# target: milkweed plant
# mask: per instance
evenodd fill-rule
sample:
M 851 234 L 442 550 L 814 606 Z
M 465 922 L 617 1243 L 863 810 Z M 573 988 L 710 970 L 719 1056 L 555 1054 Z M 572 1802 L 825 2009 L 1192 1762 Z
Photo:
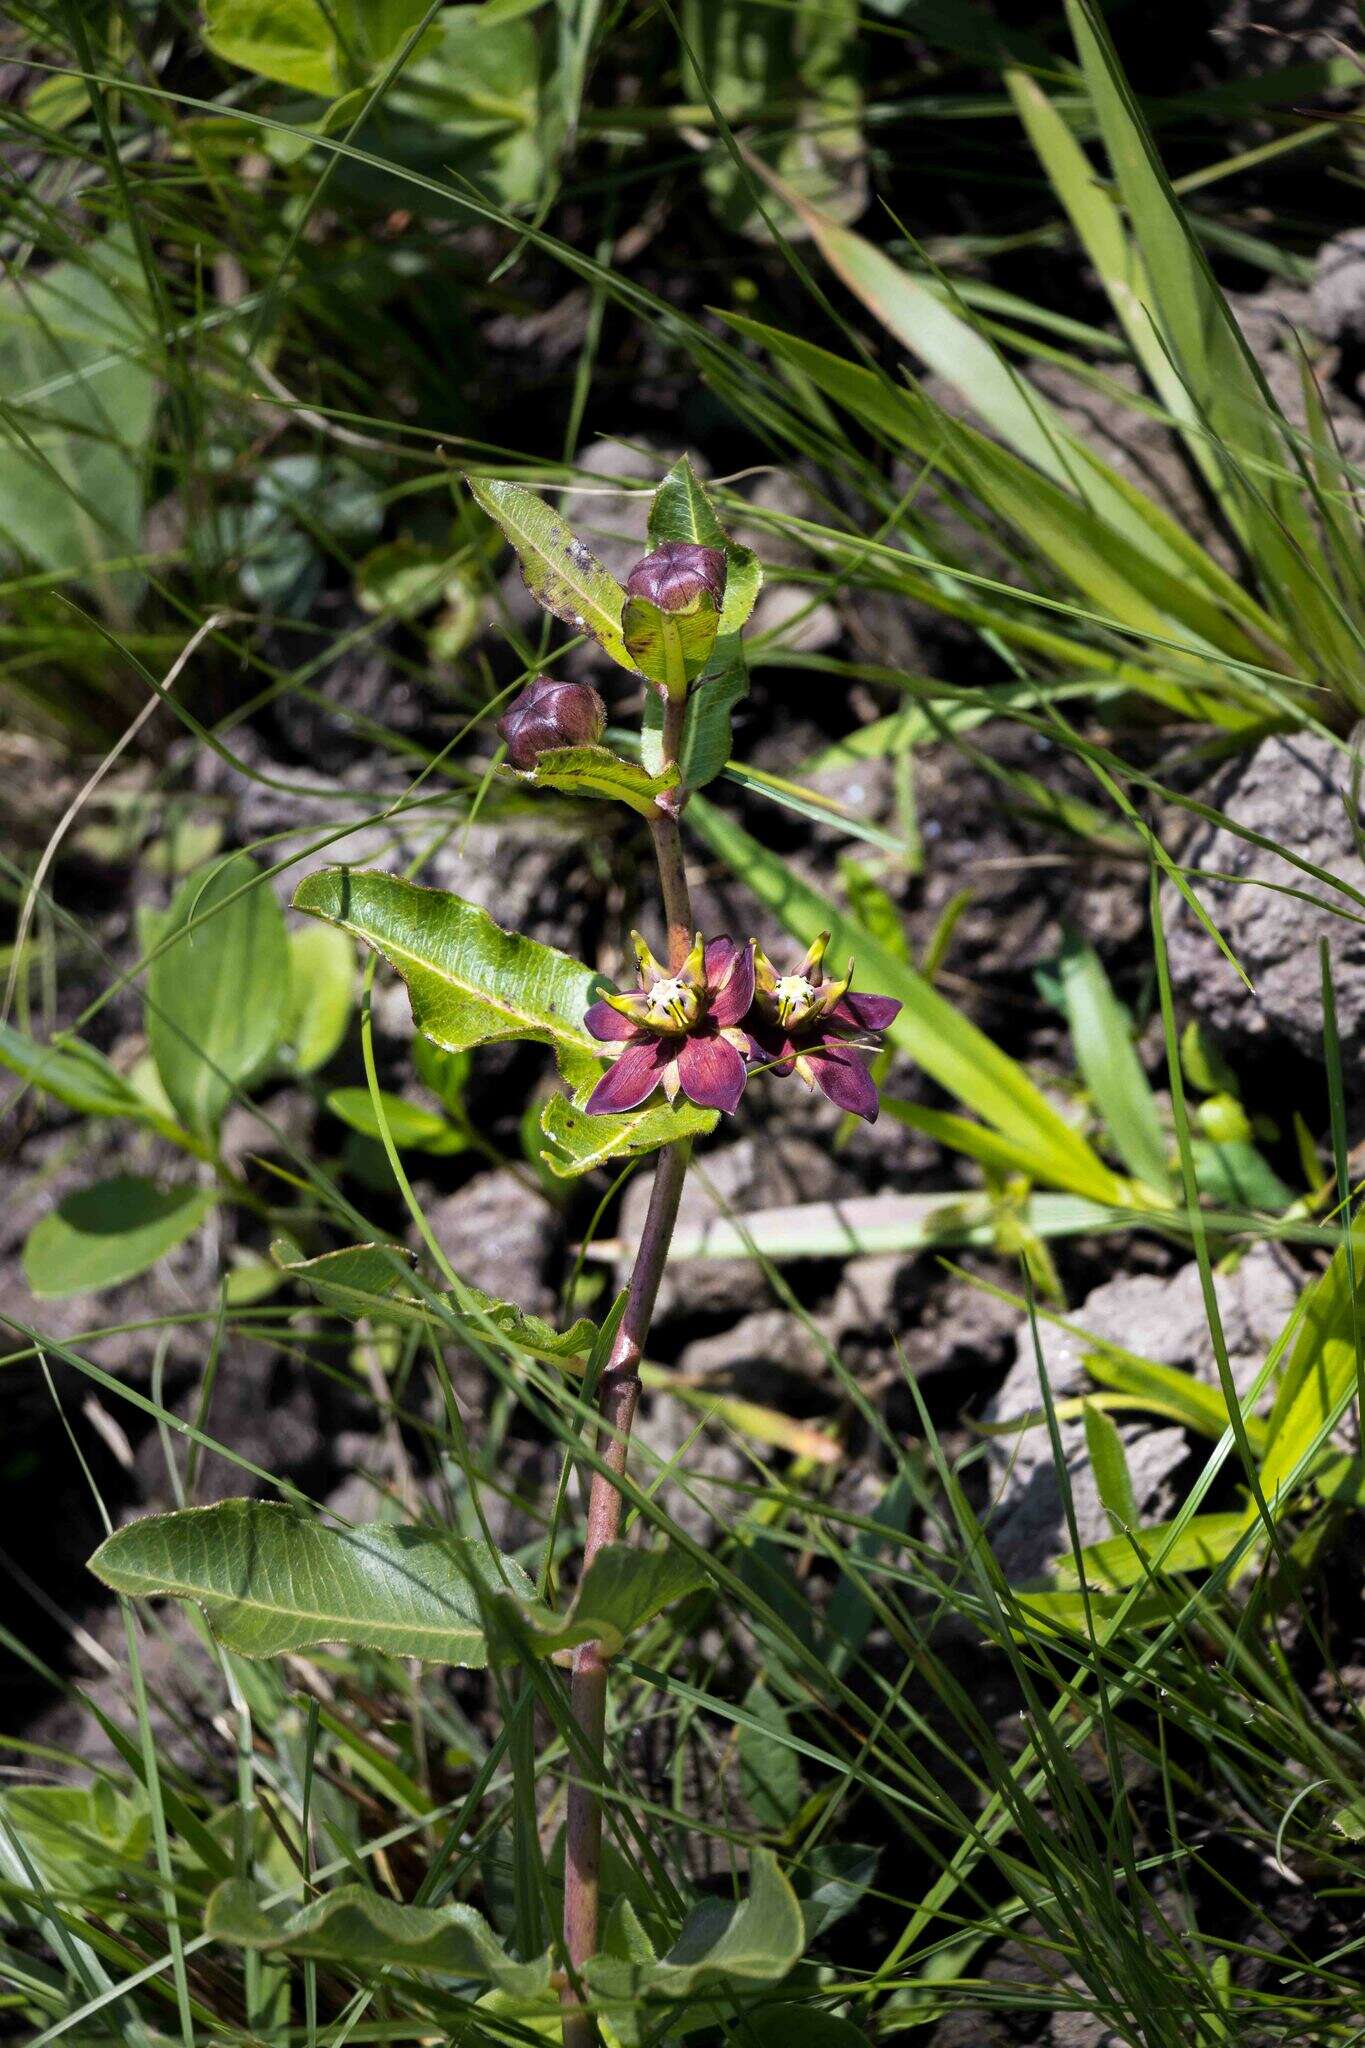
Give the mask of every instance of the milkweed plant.
M 475 904 L 395 875 L 338 867 L 307 876 L 294 907 L 362 940 L 401 974 L 420 1039 L 453 1054 L 519 1038 L 552 1045 L 564 1085 L 541 1112 L 551 1166 L 565 1174 L 652 1154 L 653 1185 L 627 1288 L 607 1319 L 566 1333 L 458 1282 L 434 1301 L 474 1330 L 509 1335 L 537 1356 L 565 1362 L 588 1331 L 587 1384 L 596 1386 L 596 1441 L 582 1450 L 590 1474 L 578 1592 L 564 1615 L 547 1608 L 518 1564 L 452 1531 L 384 1524 L 338 1531 L 289 1506 L 243 1500 L 145 1518 L 110 1536 L 92 1562 L 118 1590 L 193 1598 L 228 1647 L 258 1657 L 338 1639 L 449 1665 L 529 1655 L 568 1690 L 573 1742 L 565 1812 L 563 1926 L 542 1957 L 514 1957 L 468 1905 L 398 1905 L 356 1885 L 330 1890 L 295 1912 L 263 1900 L 243 1878 L 228 1879 L 209 1900 L 207 1931 L 249 1949 L 446 1969 L 536 2010 L 559 1997 L 565 2048 L 590 2048 L 604 2022 L 619 2040 L 635 2039 L 641 2001 L 671 2001 L 679 2018 L 781 1980 L 805 1945 L 798 1900 L 768 1851 L 752 1852 L 749 1895 L 728 1910 L 704 1903 L 662 1956 L 624 1897 L 602 1914 L 604 1744 L 610 1665 L 632 1631 L 699 1585 L 691 1558 L 622 1541 L 623 1489 L 645 1347 L 694 1144 L 737 1110 L 748 1087 L 800 1083 L 868 1121 L 879 1111 L 871 1064 L 900 1002 L 853 988 L 853 962 L 827 972 L 825 934 L 799 959 L 771 962 L 750 934 L 700 932 L 693 916 L 685 839 L 687 802 L 729 759 L 732 710 L 747 686 L 742 633 L 762 583 L 759 560 L 725 529 L 686 457 L 664 478 L 651 503 L 647 550 L 621 586 L 546 501 L 514 481 L 470 477 L 472 495 L 510 541 L 536 601 L 643 686 L 639 744 L 608 747 L 606 687 L 539 674 L 499 718 L 499 775 L 527 789 L 628 806 L 647 822 L 658 867 L 659 930 L 633 934 L 635 985 L 619 989 L 565 953 L 502 928 Z M 397 1247 L 355 1246 L 292 1267 L 325 1302 L 354 1308 L 381 1296 L 419 1314 L 424 1303 Z M 307 1599 L 257 1601 L 254 1587 L 306 1580 Z

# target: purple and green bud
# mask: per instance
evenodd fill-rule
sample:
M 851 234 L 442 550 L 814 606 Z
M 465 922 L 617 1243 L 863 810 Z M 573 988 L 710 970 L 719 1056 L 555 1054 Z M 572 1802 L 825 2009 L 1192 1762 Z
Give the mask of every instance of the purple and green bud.
M 724 601 L 729 562 L 723 550 L 691 542 L 667 541 L 643 558 L 630 572 L 625 585 L 628 597 L 646 600 L 670 615 L 695 610 L 705 599 L 718 614 Z
M 606 707 L 596 690 L 589 685 L 541 676 L 532 681 L 518 696 L 497 723 L 497 730 L 506 745 L 509 762 L 519 770 L 531 770 L 542 753 L 552 750 L 597 745 L 600 741 L 606 725 Z

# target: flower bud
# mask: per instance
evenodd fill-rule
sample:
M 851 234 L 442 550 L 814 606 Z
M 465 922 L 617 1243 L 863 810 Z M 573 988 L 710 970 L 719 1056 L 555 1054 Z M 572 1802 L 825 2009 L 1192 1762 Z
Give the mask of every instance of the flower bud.
M 591 685 L 540 676 L 530 683 L 518 696 L 497 723 L 497 731 L 506 744 L 509 761 L 519 770 L 532 769 L 541 753 L 549 750 L 594 745 L 600 741 L 606 722 L 606 705 Z
M 669 614 L 690 610 L 706 595 L 717 612 L 722 608 L 729 566 L 723 550 L 685 541 L 668 541 L 646 556 L 631 570 L 626 583 L 627 596 L 647 600 Z

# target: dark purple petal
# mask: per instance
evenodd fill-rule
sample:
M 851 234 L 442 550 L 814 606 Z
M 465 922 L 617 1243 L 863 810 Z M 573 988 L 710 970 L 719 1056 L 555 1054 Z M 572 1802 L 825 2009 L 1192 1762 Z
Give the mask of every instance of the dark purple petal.
M 709 1006 L 712 1019 L 721 1027 L 737 1024 L 753 1006 L 755 988 L 755 970 L 752 944 L 747 944 L 741 949 L 732 948 L 727 979 L 724 974 L 713 976 L 711 969 L 712 948 L 731 944 L 728 940 L 717 940 L 707 950 L 707 979 L 709 988 L 713 990 Z
M 875 1083 L 855 1052 L 828 1040 L 822 1044 L 807 1049 L 804 1054 L 817 1087 L 840 1109 L 862 1117 L 870 1123 L 877 1119 L 879 1100 Z
M 632 1038 L 640 1028 L 639 1023 L 618 1010 L 604 1000 L 600 1000 L 589 1007 L 584 1016 L 584 1023 L 589 1032 L 599 1040 L 611 1042 L 623 1042 Z
M 780 1076 L 790 1074 L 798 1049 L 787 1035 L 773 1024 L 755 1015 L 748 1020 L 745 1027 L 751 1046 L 750 1058 Z
M 885 1030 L 903 1007 L 901 1000 L 879 995 L 851 992 L 843 997 L 830 1014 L 834 1019 L 860 1029 L 879 1032 Z
M 670 1049 L 657 1038 L 651 1037 L 629 1044 L 597 1084 L 586 1105 L 587 1113 L 597 1114 L 629 1111 L 643 1103 L 659 1084 L 670 1056 Z
M 688 1035 L 678 1049 L 678 1068 L 682 1089 L 695 1104 L 732 1114 L 737 1107 L 747 1078 L 747 1067 L 739 1052 L 723 1038 L 710 1033 Z

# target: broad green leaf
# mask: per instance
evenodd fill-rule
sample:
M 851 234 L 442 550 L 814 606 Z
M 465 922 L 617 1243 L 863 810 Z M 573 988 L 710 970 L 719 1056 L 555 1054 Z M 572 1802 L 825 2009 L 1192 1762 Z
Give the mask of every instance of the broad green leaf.
M 804 1946 L 804 1927 L 799 1903 L 791 1886 L 768 1850 L 752 1851 L 749 1896 L 736 1905 L 708 1898 L 691 1911 L 671 1951 L 656 1961 L 606 1954 L 590 1960 L 585 1969 L 591 1991 L 610 2005 L 645 1998 L 692 2000 L 709 1993 L 778 1983 L 797 1962 Z
M 282 1033 L 292 1069 L 299 1074 L 311 1074 L 323 1068 L 340 1048 L 349 1025 L 355 1002 L 355 955 L 343 932 L 321 923 L 291 930 L 288 935 L 289 961 L 289 1000 Z
M 358 83 L 373 68 L 393 54 L 427 11 L 424 0 L 206 0 L 205 39 L 218 55 L 241 68 L 292 87 L 329 98 Z
M 719 628 L 722 637 L 737 633 L 750 616 L 763 582 L 763 568 L 755 552 L 731 538 L 722 526 L 708 493 L 697 477 L 687 456 L 683 455 L 664 478 L 652 501 L 647 535 L 653 549 L 668 541 L 687 541 L 724 550 L 727 560 L 727 581 Z
M 1123 1186 L 1082 1137 L 1053 1108 L 1021 1067 L 964 1017 L 917 972 L 886 949 L 849 914 L 794 875 L 787 864 L 704 799 L 694 799 L 688 816 L 703 840 L 724 859 L 804 946 L 812 943 L 822 930 L 832 931 L 831 960 L 853 955 L 858 962 L 858 986 L 900 998 L 904 1006 L 886 1033 L 887 1042 L 910 1054 L 936 1081 L 1004 1135 L 1032 1152 L 1036 1178 L 1104 1203 L 1123 1200 Z
M 1127 1531 L 1139 1531 L 1142 1520 L 1134 1492 L 1122 1438 L 1111 1418 L 1091 1399 L 1081 1403 L 1087 1447 L 1100 1500 L 1115 1535 L 1120 1537 Z
M 36 1298 L 56 1299 L 115 1286 L 140 1274 L 190 1236 L 216 1205 L 218 1191 L 190 1186 L 163 1188 L 140 1176 L 123 1174 L 67 1196 L 34 1227 L 25 1243 L 22 1263 L 27 1284 Z
M 535 23 L 513 17 L 536 11 L 532 7 L 487 0 L 480 5 L 442 6 L 417 49 L 383 99 L 382 128 L 388 161 L 441 178 L 467 179 L 509 208 L 530 205 L 541 196 L 557 149 L 555 83 L 561 73 L 544 63 Z
M 713 605 L 703 597 L 692 611 L 669 613 L 645 598 L 628 596 L 622 611 L 622 634 L 628 654 L 640 673 L 670 696 L 680 698 L 707 666 L 716 643 L 719 617 Z
M 378 1096 L 390 1136 L 397 1150 L 414 1149 L 441 1157 L 466 1151 L 469 1141 L 465 1131 L 448 1121 L 444 1115 L 382 1090 Z M 328 1110 L 350 1128 L 367 1137 L 381 1140 L 381 1126 L 374 1099 L 367 1087 L 355 1086 L 330 1090 L 325 1099 Z
M 1081 1554 L 1087 1583 L 1103 1590 L 1118 1591 L 1144 1583 L 1154 1570 L 1164 1574 L 1209 1570 L 1222 1563 L 1245 1535 L 1249 1524 L 1242 1513 L 1231 1512 L 1194 1515 L 1172 1539 L 1173 1524 L 1159 1524 L 1118 1535 L 1084 1549 Z M 1067 1552 L 1055 1560 L 1054 1568 L 1060 1587 L 1079 1584 L 1075 1555 Z
M 730 757 L 732 712 L 748 690 L 748 674 L 743 645 L 737 632 L 720 636 L 707 671 L 688 693 L 679 759 L 682 785 L 690 791 L 701 788 L 725 768 Z M 663 700 L 655 691 L 646 692 L 643 721 L 642 756 L 647 768 L 657 772 L 662 766 Z
M 586 1641 L 600 1641 L 607 1656 L 615 1656 L 635 1632 L 664 1609 L 700 1589 L 707 1581 L 692 1557 L 673 1547 L 645 1551 L 618 1542 L 601 1549 L 587 1570 L 567 1614 L 562 1618 L 521 1603 L 500 1602 L 503 1613 L 518 1623 L 517 1640 L 532 1647 L 538 1655 L 549 1656 Z
M 134 1087 L 96 1049 L 80 1039 L 63 1035 L 44 1046 L 8 1024 L 0 1024 L 0 1066 L 84 1115 L 132 1118 L 163 1126 L 165 1122 Z
M 1129 1172 L 1158 1193 L 1170 1193 L 1167 1140 L 1162 1130 L 1155 1099 L 1134 1046 L 1129 1015 L 1114 993 L 1098 956 L 1092 948 L 1069 934 L 1064 942 L 1059 965 L 1063 1001 L 1078 1065 L 1093 1099 Z
M 1326 1269 L 1311 1286 L 1298 1312 L 1298 1329 L 1266 1425 L 1268 1448 L 1260 1466 L 1261 1487 L 1272 1508 L 1278 1507 L 1304 1463 L 1325 1441 L 1358 1384 L 1360 1334 L 1365 1328 L 1365 1230 L 1358 1221 L 1352 1227 L 1352 1258 L 1343 1242 Z
M 1153 1413 L 1168 1416 L 1197 1433 L 1217 1441 L 1229 1427 L 1229 1419 L 1221 1388 L 1195 1378 L 1191 1373 L 1143 1359 L 1107 1345 L 1086 1351 L 1083 1362 L 1095 1381 L 1149 1407 Z M 1256 1450 L 1264 1448 L 1266 1424 L 1262 1418 L 1244 1414 L 1248 1438 Z
M 672 1106 L 662 1098 L 625 1114 L 589 1114 L 564 1094 L 550 1095 L 541 1111 L 540 1128 L 549 1145 L 540 1153 L 550 1170 L 561 1178 L 575 1177 L 615 1160 L 641 1156 L 684 1137 L 704 1136 L 715 1128 L 719 1113 L 681 1100 Z
M 120 225 L 69 261 L 26 266 L 0 286 L 0 385 L 7 397 L 0 428 L 0 554 L 22 557 L 47 571 L 81 575 L 106 603 L 122 609 L 134 603 L 144 581 L 138 571 L 105 572 L 102 563 L 135 555 L 140 545 L 147 456 L 158 400 L 157 345 L 152 338 L 145 283 L 131 233 Z
M 229 1500 L 211 1506 L 140 1518 L 108 1537 L 89 1561 L 94 1574 L 118 1592 L 145 1598 L 173 1597 L 195 1601 L 224 1645 L 248 1657 L 265 1657 L 328 1643 L 361 1645 L 397 1656 L 475 1668 L 488 1662 L 483 1608 L 501 1593 L 534 1604 L 534 1587 L 517 1564 L 451 1532 L 381 1523 L 340 1530 L 293 1506 L 255 1500 Z
M 379 872 L 334 868 L 307 876 L 296 891 L 293 907 L 342 927 L 380 952 L 406 982 L 417 1029 L 453 1053 L 507 1040 L 532 1039 L 551 1044 L 560 1060 L 581 1075 L 585 1060 L 598 1061 L 601 1049 L 581 1021 L 602 984 L 601 978 L 563 953 L 502 929 L 482 910 L 452 894 Z
M 1296 1196 L 1255 1145 L 1245 1141 L 1219 1142 L 1197 1138 L 1190 1141 L 1199 1189 L 1215 1203 L 1236 1209 L 1245 1208 L 1280 1213 L 1292 1204 Z
M 236 1086 L 247 1082 L 265 1066 L 280 1041 L 288 1003 L 290 967 L 286 929 L 274 892 L 248 857 L 240 854 L 186 879 L 157 933 L 158 948 L 147 975 L 146 1032 L 161 1081 L 178 1115 L 192 1132 L 212 1136 Z
M 436 1310 L 405 1286 L 405 1271 L 413 1257 L 403 1246 L 375 1243 L 352 1246 L 302 1261 L 284 1256 L 282 1246 L 274 1248 L 280 1270 L 308 1287 L 325 1304 L 347 1315 L 385 1318 L 407 1324 L 430 1325 L 440 1319 Z M 588 1317 L 578 1317 L 564 1332 L 509 1302 L 499 1300 L 464 1282 L 459 1299 L 444 1293 L 438 1299 L 450 1322 L 467 1327 L 476 1337 L 512 1351 L 530 1354 L 567 1369 L 579 1370 L 598 1337 L 598 1326 Z
M 550 1955 L 525 1962 L 514 1961 L 482 1917 L 470 1906 L 449 1903 L 432 1909 L 402 1904 L 357 1885 L 341 1886 L 300 1910 L 265 1909 L 251 1883 L 232 1878 L 212 1892 L 205 1911 L 205 1931 L 211 1938 L 266 1954 L 317 1960 L 363 1975 L 378 1974 L 394 1968 L 436 1971 L 447 1976 L 489 1983 L 520 1998 L 535 1998 L 549 1989 Z
M 142 1864 L 152 1839 L 147 1795 L 134 1779 L 132 1794 L 121 1794 L 102 1776 L 89 1785 L 15 1785 L 0 1793 L 0 1819 L 21 1841 L 28 1859 L 36 1866 L 39 1878 L 55 1890 L 98 1895 L 118 1887 L 127 1868 Z
M 791 1742 L 787 1711 L 760 1680 L 753 1681 L 742 1702 L 747 1719 L 738 1726 L 740 1789 L 760 1830 L 786 1829 L 800 1806 L 802 1794 L 799 1760 Z
M 533 768 L 524 772 L 505 767 L 502 772 L 509 779 L 538 788 L 548 788 L 567 795 L 620 801 L 647 818 L 654 813 L 658 796 L 677 785 L 679 779 L 676 767 L 652 773 L 639 763 L 622 758 L 600 745 L 546 750 L 538 758 Z
M 619 584 L 549 505 L 519 484 L 471 475 L 465 479 L 477 503 L 501 529 L 517 553 L 528 589 L 543 607 L 575 630 L 590 633 L 612 659 L 628 669 L 634 667 L 622 637 L 621 623 L 624 594 Z

